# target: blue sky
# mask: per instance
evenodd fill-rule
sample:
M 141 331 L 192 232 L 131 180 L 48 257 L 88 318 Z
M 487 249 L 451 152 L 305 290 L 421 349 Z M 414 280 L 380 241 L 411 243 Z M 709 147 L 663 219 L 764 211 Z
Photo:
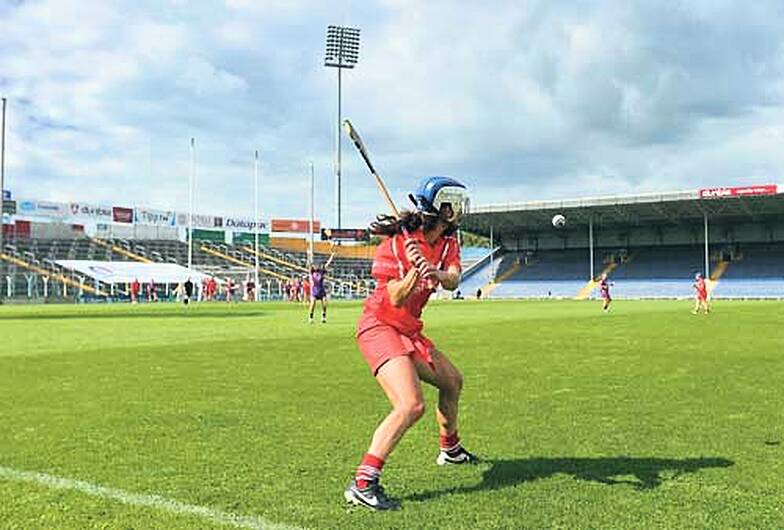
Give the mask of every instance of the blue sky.
M 345 24 L 362 28 L 360 64 L 344 76 L 344 112 L 361 131 L 377 166 L 400 203 L 421 174 L 448 174 L 469 183 L 474 204 L 671 190 L 735 184 L 784 183 L 784 4 L 779 1 L 732 2 L 520 1 L 298 1 L 294 0 L 154 1 L 0 0 L 0 93 L 9 98 L 6 185 L 18 196 L 65 201 L 77 200 L 184 210 L 187 206 L 188 138 L 196 137 L 198 188 L 195 205 L 205 214 L 252 215 L 253 150 L 261 151 L 264 217 L 304 217 L 307 213 L 307 162 L 315 162 L 318 192 L 317 217 L 334 226 L 335 70 L 322 67 L 326 25 Z M 384 206 L 352 147 L 344 141 L 344 226 L 363 225 Z

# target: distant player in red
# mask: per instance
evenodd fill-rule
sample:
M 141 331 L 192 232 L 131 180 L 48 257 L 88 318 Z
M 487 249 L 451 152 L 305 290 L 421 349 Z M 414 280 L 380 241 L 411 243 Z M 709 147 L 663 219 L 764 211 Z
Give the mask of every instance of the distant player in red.
M 303 281 L 303 289 L 304 295 L 308 301 L 309 299 L 310 301 L 311 291 L 311 286 L 310 282 L 306 277 Z
M 202 297 L 205 301 L 210 301 L 210 278 L 205 276 L 206 277 L 202 277 L 201 285 L 201 289 Z
M 214 301 L 217 291 L 217 282 L 214 277 L 210 277 L 206 279 L 206 299 L 209 301 Z
M 610 287 L 614 283 L 609 282 L 607 273 L 602 273 L 599 284 L 600 291 L 600 295 L 603 301 L 603 312 L 609 312 L 610 305 L 612 301 L 612 298 L 610 294 Z
M 695 279 L 693 286 L 695 290 L 695 306 L 693 310 L 693 314 L 698 314 L 701 308 L 706 315 L 710 312 L 708 301 L 708 293 L 706 281 L 704 277 L 701 273 L 697 273 Z
M 365 305 L 357 330 L 358 345 L 370 369 L 392 405 L 392 410 L 376 429 L 369 447 L 344 495 L 348 502 L 376 510 L 396 509 L 400 504 L 386 496 L 380 484 L 380 475 L 386 460 L 406 431 L 423 416 L 425 407 L 420 380 L 438 388 L 438 405 L 436 414 L 440 435 L 440 450 L 436 461 L 438 465 L 474 463 L 478 459 L 462 447 L 458 432 L 458 404 L 463 382 L 462 375 L 450 361 L 423 333 L 422 311 L 438 284 L 449 290 L 457 289 L 461 273 L 459 244 L 454 235 L 467 198 L 465 186 L 449 177 L 430 177 L 423 180 L 412 198 L 417 206 L 416 212 L 403 212 L 400 219 L 381 215 L 371 226 L 372 234 L 389 236 L 376 250 L 371 272 L 378 286 Z
M 130 295 L 132 305 L 137 303 L 141 288 L 141 285 L 138 279 L 134 279 L 130 286 Z

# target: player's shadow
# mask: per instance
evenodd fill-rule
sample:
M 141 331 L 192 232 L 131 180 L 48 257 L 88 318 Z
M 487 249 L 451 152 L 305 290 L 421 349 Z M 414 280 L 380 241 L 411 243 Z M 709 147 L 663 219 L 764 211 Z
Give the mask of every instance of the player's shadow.
M 551 477 L 560 474 L 571 475 L 574 479 L 608 485 L 626 485 L 639 490 L 648 490 L 656 488 L 666 481 L 688 473 L 693 473 L 706 468 L 722 468 L 734 465 L 733 461 L 723 458 L 692 458 L 680 459 L 617 457 L 600 457 L 596 458 L 535 458 L 487 461 L 481 465 L 491 464 L 483 473 L 481 482 L 472 486 L 462 486 L 440 490 L 428 491 L 409 496 L 408 500 L 423 501 L 450 494 L 472 493 L 478 491 L 500 489 Z

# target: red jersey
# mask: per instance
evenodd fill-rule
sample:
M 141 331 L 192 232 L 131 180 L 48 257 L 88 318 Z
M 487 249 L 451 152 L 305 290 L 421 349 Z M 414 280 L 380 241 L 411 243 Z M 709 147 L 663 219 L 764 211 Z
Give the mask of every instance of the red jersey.
M 357 335 L 381 323 L 394 327 L 405 335 L 412 336 L 421 332 L 423 324 L 420 318 L 423 310 L 434 290 L 430 288 L 425 280 L 421 280 L 401 307 L 396 307 L 392 304 L 387 289 L 387 283 L 391 280 L 401 280 L 412 267 L 405 253 L 405 236 L 398 234 L 385 240 L 376 250 L 371 273 L 377 284 L 376 290 L 365 303 L 363 315 L 358 325 Z M 423 257 L 437 269 L 446 271 L 453 266 L 460 268 L 460 250 L 457 238 L 450 236 L 442 237 L 432 246 L 426 242 L 421 229 L 411 234 L 411 237 L 420 241 L 420 249 Z
M 707 297 L 707 290 L 706 283 L 704 278 L 698 278 L 695 283 L 695 287 L 699 295 L 704 298 Z

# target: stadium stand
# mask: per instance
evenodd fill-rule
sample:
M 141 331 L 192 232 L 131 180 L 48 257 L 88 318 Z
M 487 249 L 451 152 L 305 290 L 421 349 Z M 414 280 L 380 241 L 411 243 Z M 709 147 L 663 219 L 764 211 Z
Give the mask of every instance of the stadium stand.
M 465 229 L 484 235 L 488 234 L 492 226 L 504 249 L 503 257 L 492 272 L 485 268 L 460 286 L 467 292 L 475 291 L 482 277 L 495 279 L 483 288 L 494 297 L 578 297 L 590 295 L 596 278 L 606 271 L 614 284 L 613 295 L 619 297 L 690 297 L 695 273 L 707 271 L 713 281 L 713 297 L 784 297 L 784 197 L 777 186 L 751 186 L 738 188 L 721 188 L 649 195 L 525 203 L 474 208 L 463 223 Z M 558 230 L 550 225 L 550 219 L 559 212 L 568 218 L 567 228 Z
M 590 297 L 598 275 L 609 273 L 615 297 L 689 297 L 695 272 L 710 272 L 714 296 L 739 297 L 784 297 L 784 192 L 784 188 L 768 185 L 699 190 L 625 197 L 592 198 L 476 207 L 464 217 L 463 229 L 486 236 L 493 230 L 499 246 L 491 259 L 487 249 L 467 248 L 462 249 L 464 276 L 460 289 L 464 297 L 473 297 L 478 289 L 493 297 Z M 175 228 L 135 226 L 124 231 L 133 236 L 117 237 L 123 230 L 102 230 L 103 239 L 87 237 L 84 225 L 55 222 L 17 221 L 3 227 L 5 242 L 3 250 L 6 277 L 2 279 L 3 295 L 21 299 L 71 299 L 75 296 L 121 296 L 127 287 L 104 285 L 57 264 L 62 260 L 131 261 L 188 265 L 188 244 L 175 238 Z M 193 242 L 193 267 L 200 272 L 241 283 L 253 276 L 257 258 L 247 240 L 226 244 L 221 230 L 201 230 L 207 239 Z M 283 284 L 307 274 L 308 257 L 304 238 L 271 238 L 272 244 L 261 244 L 258 259 L 261 289 L 267 299 L 282 296 Z M 375 285 L 370 276 L 373 247 L 350 247 L 335 258 L 328 282 L 335 297 L 366 296 Z M 568 219 L 564 228 L 554 228 L 549 221 L 557 213 Z M 321 242 L 315 262 L 326 262 L 328 244 Z
M 36 239 L 15 235 L 5 241 L 6 281 L 3 286 L 5 298 L 28 299 L 71 299 L 78 297 L 121 295 L 127 294 L 125 286 L 104 285 L 58 265 L 57 260 L 134 261 L 178 264 L 185 266 L 188 261 L 188 244 L 175 240 L 132 240 L 122 239 L 104 240 L 83 236 L 66 239 Z M 256 261 L 247 245 L 230 245 L 222 243 L 193 241 L 193 267 L 204 273 L 222 278 L 231 277 L 238 284 L 250 278 Z M 307 257 L 303 253 L 283 252 L 275 248 L 264 247 L 259 261 L 260 287 L 266 298 L 280 298 L 283 293 L 283 283 L 306 274 Z M 375 284 L 369 279 L 370 261 L 364 259 L 343 258 L 335 260 L 333 273 L 327 283 L 334 295 L 340 297 L 364 296 Z M 49 281 L 52 277 L 60 281 Z M 171 286 L 165 286 L 168 293 Z

